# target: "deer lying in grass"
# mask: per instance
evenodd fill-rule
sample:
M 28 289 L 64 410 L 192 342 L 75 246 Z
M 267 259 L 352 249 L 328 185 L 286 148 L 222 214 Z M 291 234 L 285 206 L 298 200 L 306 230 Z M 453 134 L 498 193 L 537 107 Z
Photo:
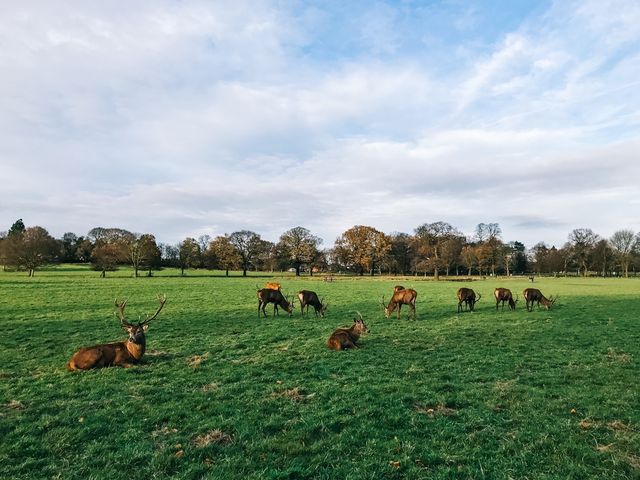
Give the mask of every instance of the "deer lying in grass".
M 523 295 L 525 299 L 527 311 L 532 311 L 534 302 L 536 302 L 539 309 L 541 303 L 548 311 L 557 299 L 557 295 L 555 298 L 552 296 L 548 299 L 543 295 L 539 289 L 532 288 L 528 288 L 523 291 Z
M 512 294 L 510 290 L 506 288 L 496 288 L 494 291 L 494 295 L 496 299 L 496 311 L 498 310 L 498 306 L 502 301 L 502 310 L 504 310 L 504 303 L 508 302 L 510 310 L 515 310 L 518 299 L 516 295 L 516 301 L 514 301 Z
M 83 348 L 74 353 L 67 365 L 67 369 L 71 371 L 116 366 L 128 368 L 139 362 L 145 352 L 146 341 L 145 335 L 149 322 L 156 318 L 166 303 L 166 295 L 158 295 L 160 305 L 156 312 L 145 320 L 136 324 L 129 323 L 125 318 L 124 312 L 127 301 L 115 302 L 117 313 L 123 329 L 129 333 L 128 341 L 103 344 Z
M 385 305 L 384 295 L 382 298 L 382 306 L 384 310 L 385 318 L 389 318 L 390 314 L 397 308 L 397 319 L 400 319 L 401 308 L 404 304 L 408 305 L 411 309 L 414 320 L 416 319 L 416 306 L 417 292 L 412 289 L 405 289 L 400 286 L 395 286 L 393 294 L 388 305 Z
M 306 290 L 301 290 L 303 291 L 298 292 L 298 297 L 300 302 L 301 310 L 302 315 L 304 316 L 306 306 L 306 311 L 308 314 L 309 305 L 313 306 L 316 316 L 317 317 L 319 313 L 321 317 L 324 317 L 324 314 L 328 306 L 328 303 L 323 303 L 323 299 L 319 299 L 315 292 Z
M 362 334 L 369 332 L 369 329 L 364 322 L 361 314 L 357 311 L 359 318 L 354 318 L 354 324 L 349 328 L 341 328 L 337 329 L 332 333 L 327 342 L 327 346 L 331 349 L 339 351 L 340 350 L 344 350 L 350 348 L 358 348 L 357 341 Z
M 473 289 L 463 287 L 463 288 L 458 289 L 457 293 L 458 303 L 458 313 L 462 312 L 462 304 L 465 303 L 465 310 L 469 310 L 473 312 L 475 308 L 475 304 L 481 299 L 481 294 L 479 294 L 476 300 L 476 294 Z

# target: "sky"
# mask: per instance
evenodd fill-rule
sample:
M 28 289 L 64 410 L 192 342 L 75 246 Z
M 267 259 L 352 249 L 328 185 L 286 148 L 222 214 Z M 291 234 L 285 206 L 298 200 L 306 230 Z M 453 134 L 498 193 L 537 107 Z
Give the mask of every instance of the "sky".
M 340 233 L 357 224 L 369 225 L 385 232 L 412 232 L 421 224 L 445 220 L 470 236 L 478 223 L 499 222 L 505 241 L 562 245 L 574 228 L 590 228 L 605 238 L 620 229 L 640 229 L 640 2 L 595 0 L 411 1 L 162 1 L 3 1 L 0 23 L 0 230 L 7 230 L 18 217 L 28 226 L 41 225 L 57 238 L 67 231 L 84 236 L 92 227 L 121 227 L 137 233 L 153 233 L 160 242 L 175 243 L 189 236 L 219 235 L 248 228 L 273 241 L 291 227 L 304 226 L 330 247 Z

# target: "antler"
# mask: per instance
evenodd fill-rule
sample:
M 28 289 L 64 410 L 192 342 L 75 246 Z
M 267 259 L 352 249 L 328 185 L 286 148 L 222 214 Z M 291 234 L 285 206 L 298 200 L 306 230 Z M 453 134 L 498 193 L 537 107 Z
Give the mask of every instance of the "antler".
M 385 308 L 386 308 L 384 297 L 384 296 L 383 294 L 381 303 L 384 309 Z
M 155 313 L 150 317 L 139 323 L 139 325 L 145 325 L 157 317 L 157 316 L 163 308 L 166 302 L 166 295 L 162 294 L 163 295 L 158 295 L 158 300 L 160 304 L 159 307 Z
M 479 302 L 482 297 L 483 296 L 479 293 L 478 292 L 478 297 L 476 301 L 476 303 Z
M 127 299 L 124 300 L 119 302 L 118 299 L 115 299 L 115 305 L 117 309 L 116 313 L 115 311 L 116 316 L 120 319 L 121 325 L 130 325 L 130 323 L 126 321 L 124 313 L 124 309 L 125 309 L 127 303 Z
M 358 311 L 355 312 L 358 314 L 360 320 L 363 321 L 363 318 L 360 312 Z

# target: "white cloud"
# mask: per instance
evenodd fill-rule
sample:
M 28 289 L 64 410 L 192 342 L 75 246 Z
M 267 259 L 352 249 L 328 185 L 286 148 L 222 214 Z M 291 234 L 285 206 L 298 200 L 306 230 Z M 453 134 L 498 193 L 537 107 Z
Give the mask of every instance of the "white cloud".
M 0 231 L 22 216 L 27 224 L 41 224 L 57 235 L 69 230 L 82 234 L 95 225 L 118 226 L 141 232 L 153 232 L 163 241 L 249 228 L 273 240 L 291 226 L 304 225 L 331 243 L 337 234 L 355 224 L 371 224 L 386 231 L 409 230 L 426 221 L 447 220 L 470 233 L 477 222 L 500 221 L 507 239 L 560 243 L 572 227 L 588 226 L 606 236 L 618 228 L 640 228 L 627 207 L 638 192 L 637 152 L 640 57 L 637 53 L 639 8 L 624 1 L 616 14 L 604 15 L 599 2 L 555 3 L 545 15 L 534 15 L 469 61 L 467 55 L 479 49 L 472 37 L 450 42 L 450 62 L 440 67 L 427 59 L 430 52 L 405 51 L 403 13 L 384 6 L 349 24 L 364 49 L 350 56 L 331 52 L 319 56 L 309 53 L 325 40 L 314 36 L 313 28 L 328 21 L 319 6 L 299 12 L 267 2 L 244 4 L 141 2 L 123 9 L 95 4 L 54 5 L 44 2 L 8 7 L 0 22 L 0 157 L 3 182 L 0 200 Z M 483 13 L 475 8 L 466 22 L 451 25 L 454 32 L 471 31 Z

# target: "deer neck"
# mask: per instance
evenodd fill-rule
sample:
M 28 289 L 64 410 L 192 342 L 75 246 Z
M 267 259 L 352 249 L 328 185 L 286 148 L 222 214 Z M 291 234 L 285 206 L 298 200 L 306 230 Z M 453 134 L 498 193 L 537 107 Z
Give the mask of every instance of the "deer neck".
M 140 360 L 145 353 L 146 341 L 143 337 L 142 340 L 138 342 L 134 342 L 128 339 L 125 344 L 128 352 L 135 360 Z

